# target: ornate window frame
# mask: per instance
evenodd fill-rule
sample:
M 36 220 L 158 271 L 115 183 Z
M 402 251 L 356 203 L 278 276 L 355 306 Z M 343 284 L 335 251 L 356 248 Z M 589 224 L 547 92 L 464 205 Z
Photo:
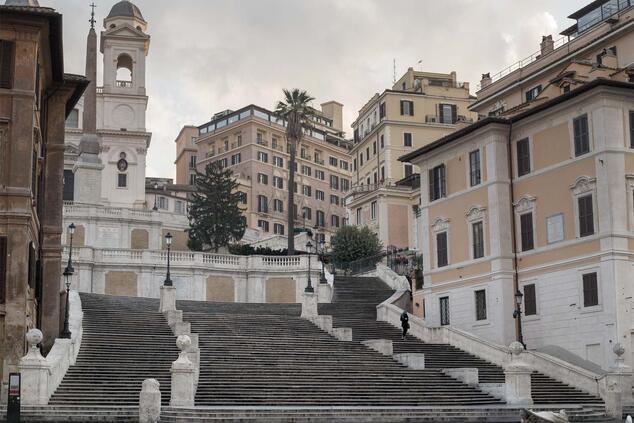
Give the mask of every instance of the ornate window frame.
M 533 251 L 538 248 L 537 241 L 537 222 L 536 218 L 537 204 L 537 198 L 527 193 L 524 194 L 513 204 L 515 216 L 516 244 L 516 250 L 518 253 L 522 253 L 521 223 L 521 216 L 528 213 L 532 213 L 533 246 L 533 249 L 528 251 Z
M 629 209 L 629 230 L 634 232 L 634 174 L 626 174 L 625 176 L 626 180 L 627 194 L 628 199 L 627 202 Z
M 591 177 L 583 175 L 576 178 L 575 182 L 570 187 L 573 204 L 575 234 L 575 238 L 580 239 L 579 216 L 579 210 L 578 199 L 588 194 L 592 194 L 594 234 L 583 238 L 587 238 L 598 235 L 599 230 L 598 221 L 597 198 L 597 184 L 596 177 Z
M 469 256 L 471 260 L 481 260 L 486 258 L 488 254 L 487 253 L 488 245 L 486 236 L 488 229 L 486 208 L 478 205 L 473 205 L 465 215 L 468 225 L 468 241 Z M 484 253 L 483 257 L 478 258 L 474 258 L 473 249 L 473 224 L 477 223 L 482 221 L 483 233 L 483 245 Z
M 437 217 L 434 221 L 431 226 L 433 237 L 432 241 L 433 249 L 432 247 L 433 262 L 436 269 L 441 269 L 450 266 L 451 262 L 451 254 L 450 231 L 450 219 L 443 217 Z M 438 256 L 437 239 L 437 235 L 444 232 L 446 233 L 447 243 L 447 265 L 440 267 L 438 265 Z

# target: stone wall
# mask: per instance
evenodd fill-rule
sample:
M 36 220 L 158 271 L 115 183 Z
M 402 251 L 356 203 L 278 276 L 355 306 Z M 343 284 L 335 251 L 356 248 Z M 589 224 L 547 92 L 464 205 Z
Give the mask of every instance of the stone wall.
M 105 286 L 104 293 L 109 295 L 128 296 L 137 296 L 137 275 L 135 272 L 127 271 L 108 271 L 105 276 Z
M 235 283 L 232 277 L 226 276 L 208 276 L 206 283 L 206 301 L 231 302 L 235 302 Z

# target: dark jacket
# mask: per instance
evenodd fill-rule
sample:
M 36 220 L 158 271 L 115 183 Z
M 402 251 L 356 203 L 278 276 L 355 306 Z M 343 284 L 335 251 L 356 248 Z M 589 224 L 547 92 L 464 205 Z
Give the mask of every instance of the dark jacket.
M 402 327 L 406 327 L 409 328 L 409 318 L 407 314 L 405 313 L 403 313 L 400 318 L 401 323 Z

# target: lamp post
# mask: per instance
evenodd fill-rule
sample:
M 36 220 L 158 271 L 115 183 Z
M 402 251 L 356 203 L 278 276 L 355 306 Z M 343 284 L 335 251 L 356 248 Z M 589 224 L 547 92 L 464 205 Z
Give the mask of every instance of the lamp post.
M 170 255 L 171 251 L 172 237 L 171 233 L 168 232 L 165 236 L 165 240 L 167 247 L 167 268 L 166 277 L 164 281 L 164 286 L 169 287 L 173 286 L 170 276 Z
M 304 292 L 308 293 L 314 293 L 314 288 L 312 287 L 310 274 L 311 272 L 311 249 L 313 245 L 312 244 L 309 239 L 306 245 L 306 247 L 308 255 L 308 264 L 307 285 Z
M 65 308 L 65 316 L 64 320 L 63 329 L 60 335 L 61 338 L 70 339 L 71 337 L 71 332 L 69 326 L 69 296 L 71 281 L 70 283 L 70 278 L 74 273 L 74 269 L 72 265 L 72 249 L 73 235 L 76 227 L 75 227 L 74 223 L 71 223 L 68 228 L 70 236 L 70 242 L 68 262 L 63 274 L 65 278 L 66 291 Z
M 330 241 L 331 247 L 331 266 L 333 277 L 336 275 L 336 265 L 334 252 L 335 252 L 336 243 L 336 239 L 332 237 L 331 238 L 331 243 Z
M 321 251 L 321 266 L 320 283 L 324 284 L 328 283 L 327 282 L 325 275 L 324 262 L 325 240 L 322 238 L 320 238 L 319 243 Z
M 515 294 L 515 304 L 516 306 L 512 316 L 517 320 L 518 329 L 517 340 L 519 342 L 526 348 L 523 338 L 522 329 L 521 317 L 522 313 L 521 306 L 523 295 L 521 291 L 517 290 Z
M 153 187 L 155 191 L 155 196 L 153 209 L 151 210 L 156 211 L 158 210 L 157 201 L 157 197 L 158 183 L 156 182 L 155 181 Z

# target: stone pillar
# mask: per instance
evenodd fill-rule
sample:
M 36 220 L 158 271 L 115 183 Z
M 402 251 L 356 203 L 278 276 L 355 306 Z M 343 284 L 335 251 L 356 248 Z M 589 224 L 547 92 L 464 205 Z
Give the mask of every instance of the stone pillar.
M 139 404 L 139 423 L 156 423 L 160 421 L 161 405 L 161 393 L 159 389 L 159 382 L 155 379 L 145 379 L 142 384 L 142 389 L 140 393 Z
M 160 291 L 160 307 L 159 312 L 164 313 L 170 311 L 176 311 L 176 288 L 173 286 L 161 286 Z
M 189 360 L 187 351 L 191 345 L 191 339 L 186 335 L 181 335 L 176 339 L 176 344 L 180 351 L 178 359 L 172 363 L 171 370 L 171 394 L 170 407 L 194 407 L 194 398 L 195 392 L 194 388 L 195 374 L 194 364 Z
M 515 341 L 508 346 L 512 353 L 511 363 L 506 366 L 504 370 L 505 376 L 505 401 L 510 405 L 530 405 L 533 403 L 531 393 L 531 375 L 532 371 L 528 365 L 524 362 L 522 355 L 524 348 L 521 343 Z
M 311 320 L 318 316 L 318 296 L 314 293 L 308 293 L 304 292 L 302 295 L 302 305 L 301 318 Z
M 37 329 L 31 329 L 26 336 L 27 342 L 29 345 L 29 349 L 26 355 L 20 360 L 19 367 L 21 378 L 21 403 L 24 405 L 46 405 L 49 399 L 48 390 L 50 370 L 50 366 L 46 360 L 41 354 L 37 345 L 42 341 L 43 335 L 41 331 Z
M 617 356 L 614 367 L 610 368 L 606 376 L 606 393 L 604 398 L 607 416 L 617 419 L 620 419 L 623 413 L 623 406 L 633 404 L 632 387 L 632 379 L 633 377 L 632 368 L 624 364 L 624 360 L 622 356 L 625 351 L 624 347 L 619 343 L 614 345 L 613 351 Z

